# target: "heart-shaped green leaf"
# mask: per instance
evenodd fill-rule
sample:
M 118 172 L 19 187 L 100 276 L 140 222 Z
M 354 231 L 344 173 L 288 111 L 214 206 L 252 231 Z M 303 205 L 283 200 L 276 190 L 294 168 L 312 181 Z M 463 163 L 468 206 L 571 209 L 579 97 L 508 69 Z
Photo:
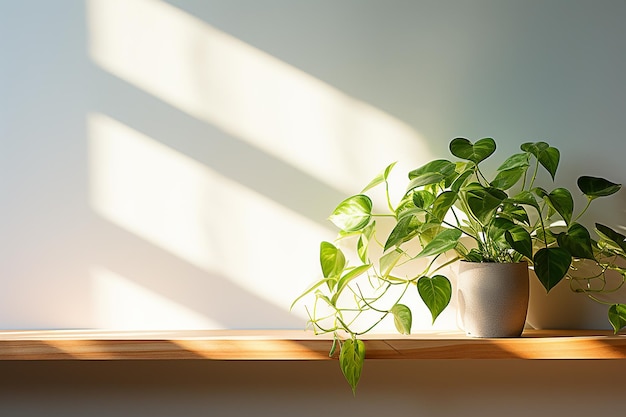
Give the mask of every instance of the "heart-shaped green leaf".
M 592 200 L 599 197 L 609 196 L 617 192 L 621 188 L 621 184 L 617 184 L 602 178 L 587 176 L 582 176 L 577 179 L 577 184 L 579 188 L 588 198 Z
M 400 304 L 396 304 L 391 308 L 391 313 L 393 314 L 395 326 L 399 333 L 407 335 L 411 333 L 412 319 L 412 314 L 410 309 L 406 305 Z
M 560 153 L 557 148 L 551 147 L 546 142 L 540 142 L 530 143 L 521 144 L 521 149 L 526 152 L 528 152 L 535 156 L 539 162 L 550 174 L 553 180 L 554 180 L 559 163 L 560 157 Z
M 535 254 L 533 260 L 535 273 L 542 284 L 547 291 L 548 292 L 561 281 L 566 274 L 571 263 L 571 255 L 567 250 L 557 247 L 553 247 L 549 248 L 542 248 Z
M 508 197 L 507 194 L 496 188 L 491 187 L 487 188 L 478 188 L 467 192 L 467 203 L 473 215 L 484 225 L 488 223 L 492 218 L 498 206 Z
M 505 236 L 506 240 L 513 249 L 529 259 L 533 259 L 532 248 L 532 239 L 530 235 L 527 230 L 520 226 L 516 225 L 505 232 Z
M 449 147 L 451 153 L 455 156 L 462 159 L 472 161 L 476 165 L 487 158 L 495 152 L 496 148 L 496 142 L 491 138 L 485 138 L 478 140 L 474 145 L 467 138 L 456 138 L 451 141 Z
M 614 304 L 609 308 L 608 313 L 609 320 L 614 329 L 614 333 L 617 334 L 620 330 L 626 326 L 626 304 Z
M 334 277 L 338 277 L 342 272 L 346 264 L 346 260 L 343 252 L 330 242 L 323 241 L 320 245 L 320 263 L 324 278 Z
M 556 148 L 550 147 L 539 155 L 539 161 L 542 166 L 549 172 L 553 180 L 554 180 L 559 163 L 560 157 L 560 151 Z
M 457 245 L 462 233 L 459 229 L 445 229 L 435 236 L 422 250 L 417 256 L 418 257 L 434 256 L 445 252 L 452 249 Z
M 433 323 L 442 311 L 446 308 L 450 301 L 452 292 L 450 281 L 445 276 L 437 275 L 431 278 L 426 276 L 419 278 L 417 285 L 418 292 L 421 298 L 430 311 L 431 313 Z
M 557 237 L 557 241 L 560 247 L 564 248 L 573 256 L 578 258 L 595 259 L 594 256 L 592 246 L 592 241 L 588 230 L 582 225 L 574 222 L 568 229 L 567 233 L 560 233 Z
M 344 341 L 341 347 L 339 358 L 340 367 L 345 378 L 351 387 L 354 395 L 356 393 L 356 389 L 361 376 L 362 371 L 365 358 L 365 345 L 362 341 L 355 338 L 351 338 Z
M 568 189 L 562 188 L 556 188 L 551 192 L 543 197 L 551 208 L 560 214 L 563 219 L 569 225 L 572 215 L 574 206 L 574 202 L 571 194 Z
M 520 147 L 524 152 L 528 152 L 535 156 L 536 158 L 542 152 L 548 149 L 550 145 L 545 142 L 525 142 L 527 143 L 523 143 Z
M 350 197 L 341 202 L 335 209 L 329 218 L 330 221 L 343 231 L 350 232 L 361 230 L 369 224 L 371 218 L 372 202 L 368 196 L 362 194 L 358 194 Z

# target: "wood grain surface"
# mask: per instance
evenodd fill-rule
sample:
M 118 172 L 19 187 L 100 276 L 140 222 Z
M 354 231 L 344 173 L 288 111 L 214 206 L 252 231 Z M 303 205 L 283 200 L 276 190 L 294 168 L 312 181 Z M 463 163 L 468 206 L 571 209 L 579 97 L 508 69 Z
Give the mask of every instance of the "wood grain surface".
M 0 360 L 171 360 L 194 359 L 223 360 L 328 360 L 333 337 L 329 335 L 315 335 L 310 332 L 293 330 L 167 331 L 109 331 L 50 330 L 46 331 L 0 331 Z M 459 332 L 423 332 L 407 336 L 383 334 L 373 334 L 363 338 L 366 345 L 366 357 L 370 359 L 626 359 L 626 334 L 614 335 L 608 331 L 577 330 L 550 331 L 528 330 L 519 338 L 495 339 L 470 338 Z

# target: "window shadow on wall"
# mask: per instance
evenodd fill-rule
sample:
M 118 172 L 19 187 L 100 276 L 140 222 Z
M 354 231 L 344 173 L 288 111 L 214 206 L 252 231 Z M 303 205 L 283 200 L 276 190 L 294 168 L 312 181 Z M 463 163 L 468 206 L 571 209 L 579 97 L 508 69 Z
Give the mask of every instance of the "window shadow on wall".
M 101 93 L 87 115 L 91 208 L 102 221 L 97 221 L 101 245 L 93 253 L 95 296 L 103 325 L 130 326 L 125 317 L 133 310 L 139 327 L 142 313 L 136 313 L 142 302 L 153 315 L 145 314 L 145 322 L 178 325 L 162 316 L 175 311 L 184 327 L 304 327 L 304 313 L 290 314 L 287 306 L 318 275 L 317 254 L 319 241 L 333 238 L 325 218 L 343 194 L 356 192 L 373 173 L 371 164 L 380 160 L 378 170 L 391 161 L 392 154 L 423 155 L 426 148 L 416 132 L 398 120 L 233 37 L 214 28 L 194 16 L 160 0 L 139 0 L 132 2 L 88 0 L 87 7 L 88 54 L 93 64 L 93 79 Z M 107 314 L 116 304 L 124 306 L 118 314 Z

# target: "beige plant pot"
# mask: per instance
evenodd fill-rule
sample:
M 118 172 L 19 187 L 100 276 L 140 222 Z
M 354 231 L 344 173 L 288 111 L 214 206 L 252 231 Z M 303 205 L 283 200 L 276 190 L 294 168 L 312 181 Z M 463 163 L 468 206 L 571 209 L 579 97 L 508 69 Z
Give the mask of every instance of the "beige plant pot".
M 498 337 L 519 337 L 524 329 L 527 314 L 529 295 L 529 277 L 528 266 L 526 262 L 514 263 L 478 263 L 461 261 L 459 267 L 459 271 L 457 279 L 457 307 L 459 326 L 465 331 L 468 336 L 485 338 Z

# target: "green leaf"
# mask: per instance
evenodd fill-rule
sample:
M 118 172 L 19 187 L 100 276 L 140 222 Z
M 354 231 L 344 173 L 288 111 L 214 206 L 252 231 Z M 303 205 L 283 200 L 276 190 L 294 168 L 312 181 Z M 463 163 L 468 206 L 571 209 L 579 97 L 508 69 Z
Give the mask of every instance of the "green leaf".
M 468 261 L 469 262 L 481 262 L 485 261 L 485 260 L 482 253 L 476 248 L 472 248 L 465 256 L 463 256 L 464 260 Z
M 460 189 L 464 186 L 465 186 L 465 182 L 475 173 L 475 167 L 466 170 L 461 173 L 454 181 L 451 185 L 450 187 L 451 191 L 457 192 L 458 193 Z
M 411 180 L 407 188 L 407 192 L 415 188 L 432 184 L 436 184 L 456 176 L 455 164 L 447 160 L 439 159 L 441 160 L 434 160 L 416 169 L 409 172 L 409 179 Z
M 455 229 L 445 229 L 435 236 L 422 250 L 416 257 L 423 257 L 437 255 L 452 249 L 456 246 L 462 234 L 461 230 Z
M 525 208 L 520 205 L 513 204 L 508 202 L 506 199 L 502 206 L 502 210 L 498 214 L 498 216 L 529 225 L 530 223 L 528 214 L 525 209 Z
M 517 167 L 511 169 L 499 171 L 495 178 L 490 184 L 493 187 L 501 189 L 506 190 L 514 186 L 522 177 L 526 173 L 527 167 Z
M 335 306 L 329 297 L 327 296 L 319 290 L 315 293 L 316 298 L 322 300 L 326 303 L 326 305 L 334 308 Z
M 524 152 L 528 152 L 532 154 L 533 154 L 537 159 L 539 154 L 549 148 L 549 144 L 545 142 L 525 142 L 527 143 L 523 143 L 520 147 Z
M 532 246 L 532 239 L 530 235 L 527 230 L 520 226 L 516 225 L 510 229 L 505 232 L 505 239 L 513 249 L 529 259 L 533 259 Z
M 456 165 L 452 162 L 448 160 L 442 159 L 437 159 L 429 162 L 420 167 L 409 172 L 408 176 L 410 180 L 414 179 L 425 174 L 437 173 L 445 177 L 449 176 L 455 173 Z
M 571 194 L 568 189 L 562 188 L 556 188 L 551 192 L 543 197 L 549 205 L 551 207 L 560 214 L 564 221 L 569 225 L 572 215 L 574 206 L 574 202 Z
M 490 239 L 496 242 L 502 242 L 506 243 L 506 240 L 504 239 L 504 235 L 506 231 L 516 226 L 512 221 L 506 218 L 496 217 L 492 221 L 487 230 L 488 235 Z
M 364 263 L 369 263 L 368 257 L 368 253 L 369 243 L 375 231 L 376 225 L 376 221 L 371 222 L 366 228 L 364 228 L 357 242 L 357 253 L 360 260 Z
M 323 241 L 320 245 L 320 262 L 322 271 L 324 277 L 336 277 L 341 274 L 345 266 L 346 262 L 343 252 L 330 242 Z
M 398 204 L 395 210 L 396 219 L 400 219 L 406 216 L 412 216 L 417 214 L 424 213 L 423 209 L 416 206 L 413 200 L 413 191 L 405 194 L 401 201 Z
M 538 242 L 542 242 L 546 245 L 551 245 L 556 243 L 556 235 L 549 229 L 544 229 L 540 227 L 534 231 L 533 240 Z
M 370 189 L 386 181 L 387 181 L 389 175 L 391 171 L 396 164 L 396 162 L 390 164 L 373 179 L 360 193 L 364 193 Z
M 571 255 L 567 250 L 557 247 L 553 247 L 549 248 L 543 248 L 536 252 L 533 260 L 535 273 L 542 284 L 547 291 L 548 292 L 561 281 L 567 272 L 571 262 Z
M 529 153 L 519 153 L 512 155 L 503 162 L 503 164 L 496 170 L 501 171 L 505 171 L 518 168 L 528 168 L 529 164 Z
M 389 252 L 384 255 L 379 259 L 380 267 L 380 274 L 385 278 L 390 274 L 392 270 L 396 265 L 399 260 L 400 260 L 404 253 L 402 250 L 396 248 L 395 250 Z
M 481 187 L 481 188 L 472 190 L 467 192 L 467 203 L 473 215 L 484 225 L 489 223 L 497 208 L 508 197 L 507 194 L 500 190 L 492 187 L 485 188 Z
M 568 229 L 567 233 L 560 233 L 557 237 L 557 241 L 559 246 L 567 250 L 573 257 L 595 260 L 592 247 L 592 241 L 588 230 L 583 226 L 577 223 L 573 223 Z
M 626 236 L 623 235 L 615 231 L 607 226 L 597 223 L 595 225 L 596 231 L 601 238 L 607 240 L 618 248 L 620 248 L 622 252 L 626 252 Z
M 384 246 L 384 251 L 386 251 L 393 246 L 397 246 L 411 239 L 416 236 L 419 227 L 421 223 L 418 220 L 414 215 L 408 215 L 400 218 L 390 233 Z
M 410 181 L 407 188 L 407 192 L 415 189 L 421 187 L 428 185 L 441 183 L 446 178 L 439 173 L 427 173 L 417 177 Z
M 399 333 L 407 335 L 411 333 L 412 319 L 412 314 L 410 309 L 406 305 L 400 304 L 395 304 L 390 311 L 393 314 L 395 326 Z
M 341 347 L 339 358 L 340 367 L 345 378 L 351 387 L 354 395 L 356 393 L 356 389 L 361 376 L 365 357 L 365 345 L 362 341 L 355 338 L 351 338 L 344 341 Z
M 538 142 L 532 143 L 528 142 L 521 145 L 521 149 L 534 155 L 542 166 L 549 172 L 553 180 L 554 180 L 559 163 L 560 157 L 560 153 L 558 149 L 550 146 L 544 142 Z
M 367 196 L 359 193 L 358 195 L 352 196 L 346 199 L 337 206 L 329 218 L 329 220 L 342 230 L 348 232 L 361 230 L 369 224 L 371 216 L 372 206 L 372 200 Z
M 437 275 L 431 278 L 424 276 L 419 279 L 417 283 L 418 292 L 421 298 L 430 311 L 431 313 L 433 323 L 442 311 L 446 308 L 450 301 L 452 293 L 452 288 L 449 280 L 445 276 Z
M 614 333 L 617 334 L 620 330 L 626 326 L 626 304 L 614 304 L 609 308 L 608 313 L 609 320 L 614 329 Z
M 422 248 L 429 243 L 440 233 L 447 228 L 442 227 L 440 223 L 430 223 L 426 222 L 420 227 L 419 232 L 419 241 L 422 247 Z
M 458 194 L 452 191 L 445 191 L 437 196 L 434 202 L 431 214 L 436 218 L 438 222 L 442 222 L 444 219 L 448 211 L 453 205 L 456 202 Z
M 496 142 L 491 138 L 485 138 L 478 140 L 474 145 L 467 138 L 456 138 L 451 141 L 449 147 L 451 153 L 456 157 L 474 162 L 476 165 L 487 158 L 496 151 Z
M 435 200 L 435 195 L 428 191 L 424 190 L 416 190 L 412 196 L 412 200 L 415 206 L 419 208 L 424 209 L 430 206 Z
M 587 176 L 582 176 L 577 179 L 577 184 L 580 190 L 586 195 L 588 199 L 592 200 L 599 197 L 609 196 L 617 192 L 621 188 L 621 184 L 617 184 L 602 178 Z
M 549 147 L 546 151 L 540 154 L 539 159 L 540 164 L 550 173 L 553 180 L 554 180 L 559 163 L 560 157 L 560 153 L 558 149 L 553 147 Z
M 522 191 L 513 197 L 508 199 L 507 201 L 514 204 L 529 205 L 533 207 L 538 211 L 540 210 L 539 204 L 531 192 L 527 191 Z
M 364 273 L 372 267 L 371 263 L 366 265 L 361 265 L 352 269 L 340 278 L 337 284 L 337 289 L 335 293 L 331 299 L 331 304 L 335 305 L 340 295 L 349 283 L 351 281 Z

